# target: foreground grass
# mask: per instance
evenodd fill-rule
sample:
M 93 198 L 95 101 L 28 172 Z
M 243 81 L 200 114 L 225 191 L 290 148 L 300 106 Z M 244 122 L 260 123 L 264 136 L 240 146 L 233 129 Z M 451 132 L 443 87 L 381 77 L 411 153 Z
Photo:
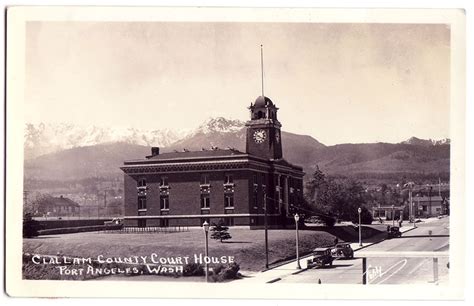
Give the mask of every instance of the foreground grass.
M 37 238 L 25 239 L 23 243 L 24 252 L 45 255 L 54 255 L 59 254 L 74 257 L 89 257 L 96 258 L 99 254 L 108 257 L 148 256 L 154 252 L 161 257 L 193 256 L 200 253 L 204 254 L 204 234 L 202 230 L 194 229 L 188 232 L 136 234 L 103 233 L 93 232 L 46 236 L 41 236 Z M 243 271 L 258 271 L 263 269 L 265 264 L 264 230 L 231 229 L 232 240 L 222 243 L 215 240 L 209 239 L 209 256 L 234 256 L 235 260 Z M 275 263 L 295 256 L 295 230 L 268 230 L 269 244 L 269 263 Z M 299 243 L 301 255 L 308 252 L 317 247 L 332 245 L 335 237 L 329 233 L 309 230 L 301 230 Z M 26 263 L 24 267 L 25 278 L 37 278 L 37 273 L 42 273 L 41 277 L 52 278 L 46 276 L 48 272 L 45 267 L 38 266 L 32 267 Z

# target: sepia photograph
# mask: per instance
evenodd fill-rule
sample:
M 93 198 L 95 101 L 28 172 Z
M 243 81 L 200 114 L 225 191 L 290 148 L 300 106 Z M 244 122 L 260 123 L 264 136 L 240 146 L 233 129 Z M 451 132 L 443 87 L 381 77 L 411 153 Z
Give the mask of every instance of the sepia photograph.
M 357 292 L 375 292 L 359 298 L 396 298 L 386 293 L 405 287 L 406 297 L 430 299 L 459 298 L 463 290 L 464 184 L 464 76 L 458 71 L 464 67 L 464 13 L 456 10 L 368 10 L 365 18 L 350 10 L 283 9 L 163 8 L 138 9 L 77 7 L 13 7 L 7 11 L 7 86 L 11 90 L 7 96 L 7 226 L 7 291 L 15 296 L 109 296 L 111 291 L 86 291 L 89 287 L 123 288 L 119 296 L 141 296 L 140 286 L 154 286 L 153 297 L 211 297 L 208 292 L 218 287 L 222 296 L 236 297 L 235 288 L 256 288 L 241 297 L 296 298 L 282 288 L 301 288 L 306 292 L 298 297 L 334 298 L 343 289 L 349 298 L 358 298 Z M 157 290 L 159 282 L 173 289 Z

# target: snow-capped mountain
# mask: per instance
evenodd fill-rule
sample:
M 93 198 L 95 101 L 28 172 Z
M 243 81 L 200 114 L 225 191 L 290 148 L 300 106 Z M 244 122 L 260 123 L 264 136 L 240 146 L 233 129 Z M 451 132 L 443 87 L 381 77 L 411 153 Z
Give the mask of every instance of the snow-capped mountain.
M 150 146 L 168 146 L 187 135 L 188 131 L 173 131 L 168 129 L 156 130 L 143 130 L 124 127 L 118 128 L 91 126 L 86 127 L 68 123 L 52 124 L 47 124 L 43 123 L 35 124 L 28 123 L 25 128 L 24 143 L 25 155 L 25 159 L 33 158 L 42 155 L 72 148 L 81 147 L 113 142 L 123 142 L 131 144 Z
M 421 139 L 416 137 L 412 137 L 407 140 L 400 143 L 403 143 L 401 144 L 419 145 L 424 146 L 428 146 L 445 145 L 450 144 L 450 140 L 449 138 L 439 139 L 441 140 L 427 139 Z
M 188 138 L 201 133 L 203 134 L 218 133 L 232 133 L 240 131 L 245 125 L 244 121 L 228 119 L 221 117 L 217 117 L 215 118 L 209 118 L 205 121 L 194 131 L 187 136 Z
M 147 146 L 168 147 L 173 144 L 193 137 L 197 135 L 209 135 L 235 133 L 244 129 L 244 122 L 237 120 L 226 119 L 222 117 L 216 118 L 210 118 L 205 121 L 194 130 L 182 130 L 178 131 L 167 129 L 144 130 L 128 127 L 117 127 L 81 126 L 69 123 L 50 124 L 42 123 L 35 124 L 27 123 L 25 127 L 24 143 L 25 159 L 31 159 L 45 154 L 52 153 L 67 149 L 89 146 L 106 143 L 119 142 Z

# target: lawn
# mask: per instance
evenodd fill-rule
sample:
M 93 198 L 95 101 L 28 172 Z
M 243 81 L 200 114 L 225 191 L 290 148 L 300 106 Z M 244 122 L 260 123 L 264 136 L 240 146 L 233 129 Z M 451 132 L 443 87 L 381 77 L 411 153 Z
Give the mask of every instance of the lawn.
M 202 230 L 194 229 L 188 232 L 166 233 L 134 233 L 130 234 L 90 232 L 45 236 L 23 240 L 24 253 L 30 253 L 46 255 L 54 255 L 59 254 L 74 257 L 89 257 L 96 258 L 99 254 L 108 257 L 148 256 L 155 252 L 159 257 L 193 256 L 200 253 L 204 254 L 204 234 Z M 209 239 L 209 256 L 234 256 L 242 271 L 258 271 L 265 268 L 265 253 L 264 230 L 230 229 L 232 239 L 224 243 Z M 295 256 L 295 230 L 268 230 L 269 252 L 269 264 L 275 264 L 281 261 Z M 304 254 L 316 247 L 332 245 L 335 237 L 329 233 L 311 230 L 300 230 L 299 235 L 300 254 Z

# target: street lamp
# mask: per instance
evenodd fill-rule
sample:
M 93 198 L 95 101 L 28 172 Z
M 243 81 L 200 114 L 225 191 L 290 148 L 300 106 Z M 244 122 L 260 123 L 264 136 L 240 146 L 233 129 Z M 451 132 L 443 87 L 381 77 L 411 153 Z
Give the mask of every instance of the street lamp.
M 395 223 L 395 216 L 394 209 L 394 205 L 392 205 L 392 225 L 393 227 L 395 225 L 394 221 Z
M 208 257 L 208 240 L 209 224 L 206 220 L 203 224 L 203 228 L 205 235 L 205 278 L 207 283 L 208 281 L 209 272 L 208 269 L 208 261 L 206 260 Z
M 298 226 L 298 222 L 300 218 L 298 214 L 296 213 L 294 216 L 296 227 L 296 249 L 297 269 L 301 269 L 299 258 L 299 237 Z
M 412 203 L 413 219 L 413 228 L 416 228 L 416 213 L 415 206 L 415 202 Z
M 362 246 L 361 231 L 361 211 L 362 211 L 360 207 L 358 209 L 359 225 L 359 246 Z

